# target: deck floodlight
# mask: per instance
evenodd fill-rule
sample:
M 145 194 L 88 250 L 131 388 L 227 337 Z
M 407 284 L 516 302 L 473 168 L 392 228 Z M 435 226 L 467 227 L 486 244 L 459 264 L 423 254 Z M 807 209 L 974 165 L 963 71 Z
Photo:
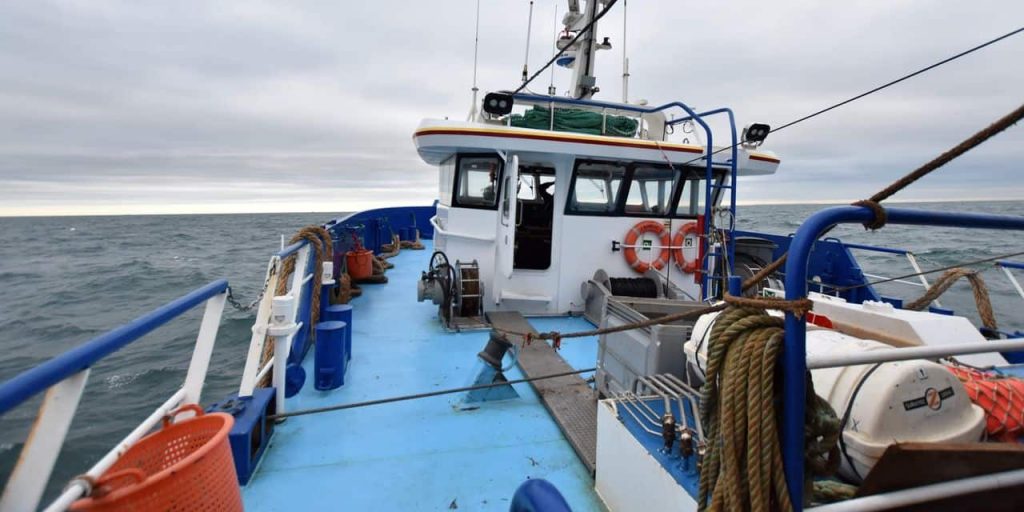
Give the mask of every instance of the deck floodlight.
M 771 130 L 770 126 L 768 124 L 758 123 L 753 123 L 746 126 L 743 131 L 742 140 L 745 145 L 758 146 L 766 139 Z
M 497 116 L 501 116 L 509 114 L 512 110 L 514 102 L 513 95 L 505 92 L 492 92 L 485 95 L 483 102 L 483 110 L 489 114 Z

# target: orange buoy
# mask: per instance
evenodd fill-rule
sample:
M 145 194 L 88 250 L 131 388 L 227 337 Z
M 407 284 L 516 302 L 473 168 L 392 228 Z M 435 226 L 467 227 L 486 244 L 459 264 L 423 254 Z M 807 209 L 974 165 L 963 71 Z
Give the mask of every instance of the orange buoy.
M 669 232 L 661 222 L 650 220 L 638 223 L 627 232 L 624 242 L 624 255 L 627 262 L 633 270 L 642 274 L 652 268 L 659 270 L 663 269 L 668 262 L 670 254 L 668 250 L 670 239 Z M 643 233 L 652 233 L 660 238 L 661 247 L 657 258 L 649 263 L 640 259 L 636 250 L 636 245 Z
M 685 273 L 693 273 L 697 272 L 699 265 L 699 257 L 692 260 L 687 260 L 683 252 L 682 248 L 685 242 L 686 236 L 691 234 L 699 236 L 699 226 L 697 222 L 690 222 L 680 227 L 675 234 L 672 240 L 672 257 L 677 267 Z

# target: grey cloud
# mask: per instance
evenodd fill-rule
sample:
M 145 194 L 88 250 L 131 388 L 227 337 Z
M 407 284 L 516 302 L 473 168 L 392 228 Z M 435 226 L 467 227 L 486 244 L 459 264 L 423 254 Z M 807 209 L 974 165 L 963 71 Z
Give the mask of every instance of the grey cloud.
M 435 172 L 417 159 L 410 137 L 421 117 L 463 117 L 469 107 L 475 1 L 451 0 L 438 2 L 394 2 L 383 8 L 374 2 L 5 2 L 0 5 L 0 214 L 124 206 L 126 212 L 167 204 L 179 208 L 292 209 L 347 210 L 347 204 L 426 203 L 435 195 Z M 1024 4 L 1009 1 L 960 4 L 925 2 L 727 2 L 683 3 L 664 0 L 629 3 L 629 51 L 632 95 L 658 103 L 679 99 L 698 107 L 733 106 L 741 123 L 760 119 L 776 126 L 1016 27 L 1006 20 L 1023 19 Z M 847 199 L 862 196 L 1019 104 L 1024 71 L 1016 64 L 1024 52 L 1023 37 L 1017 37 L 879 94 L 771 136 L 767 146 L 784 157 L 779 175 L 741 183 L 740 196 L 747 200 Z M 1024 151 L 1018 126 L 907 194 L 921 198 L 962 198 L 962 185 L 990 197 L 1024 197 L 1014 178 Z M 483 91 L 516 86 L 521 71 L 527 6 L 519 0 L 484 0 L 482 9 L 479 79 Z M 615 49 L 602 53 L 597 69 L 603 98 L 618 99 L 621 68 L 621 12 L 612 12 L 599 32 L 611 38 Z M 565 11 L 564 1 L 536 1 L 530 67 L 537 67 L 552 54 L 550 30 L 554 6 Z M 556 70 L 556 84 L 563 91 L 569 72 Z M 975 181 L 983 173 L 1004 186 L 988 186 Z M 546 90 L 547 73 L 531 88 Z M 331 197 L 314 205 L 309 197 Z

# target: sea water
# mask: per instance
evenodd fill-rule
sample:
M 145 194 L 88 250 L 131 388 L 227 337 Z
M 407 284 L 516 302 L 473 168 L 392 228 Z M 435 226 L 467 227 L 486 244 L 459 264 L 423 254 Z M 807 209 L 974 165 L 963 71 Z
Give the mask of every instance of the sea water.
M 288 237 L 303 226 L 338 217 L 331 214 L 244 214 L 214 215 L 0 218 L 0 380 L 5 380 L 95 336 L 101 334 L 213 280 L 226 277 L 243 303 L 253 299 L 261 289 L 269 256 L 279 248 L 281 236 Z M 187 369 L 202 308 L 197 308 L 105 359 L 93 369 L 77 415 L 47 491 L 51 498 L 75 475 L 83 472 L 180 386 Z M 1012 232 L 890 226 L 873 233 L 857 225 L 840 227 L 829 234 L 849 242 L 912 249 L 925 270 L 1024 250 L 1024 235 Z M 252 315 L 226 307 L 203 395 L 203 403 L 214 402 L 237 390 L 250 334 Z M 738 208 L 737 228 L 785 235 L 794 232 L 802 220 L 825 205 L 761 205 Z M 37 398 L 0 417 L 0 483 L 7 480 L 41 400 Z M 1024 303 L 999 270 L 982 264 L 1001 328 L 1005 330 L 1024 329 Z M 1014 215 L 1024 215 L 1024 202 L 900 204 L 904 207 Z M 902 256 L 855 251 L 866 273 L 892 276 L 914 272 Z M 942 305 L 978 321 L 967 284 L 957 284 L 941 299 Z M 878 287 L 884 294 L 917 297 L 923 290 L 895 282 Z

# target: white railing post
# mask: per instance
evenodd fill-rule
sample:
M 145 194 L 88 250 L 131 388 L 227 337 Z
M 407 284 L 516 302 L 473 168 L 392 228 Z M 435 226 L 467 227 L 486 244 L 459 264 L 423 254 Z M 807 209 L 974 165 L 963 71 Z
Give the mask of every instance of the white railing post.
M 50 477 L 72 421 L 74 417 L 90 372 L 88 368 L 61 381 L 48 389 L 35 421 L 0 500 L 0 511 L 27 511 L 36 510 Z
M 918 277 L 926 291 L 930 289 L 931 286 L 926 278 L 914 256 L 912 252 L 908 251 L 905 254 L 914 271 L 918 274 Z M 937 299 L 932 301 L 935 306 L 941 308 L 941 304 Z
M 273 301 L 273 307 L 272 318 L 268 333 L 273 338 L 274 346 L 274 360 L 272 378 L 272 383 L 275 388 L 276 404 L 276 411 L 280 413 L 285 412 L 285 390 L 286 384 L 285 380 L 288 357 L 292 340 L 302 323 L 295 323 L 296 311 L 295 304 L 299 302 L 293 295 L 276 296 Z
M 199 404 L 215 342 L 226 300 L 226 291 L 207 300 L 206 305 L 199 329 L 195 346 L 183 387 L 185 391 L 185 402 Z
M 245 365 L 239 389 L 239 397 L 251 396 L 263 370 L 260 366 L 263 349 L 266 339 L 267 326 L 270 320 L 273 298 L 279 282 L 280 259 L 276 256 L 271 259 L 268 269 L 269 278 L 264 293 L 257 310 L 256 318 L 252 327 L 252 333 Z M 271 364 L 268 360 L 265 364 Z
M 1024 289 L 1017 280 L 1010 270 L 1006 266 L 999 265 L 1019 295 L 1024 299 Z

